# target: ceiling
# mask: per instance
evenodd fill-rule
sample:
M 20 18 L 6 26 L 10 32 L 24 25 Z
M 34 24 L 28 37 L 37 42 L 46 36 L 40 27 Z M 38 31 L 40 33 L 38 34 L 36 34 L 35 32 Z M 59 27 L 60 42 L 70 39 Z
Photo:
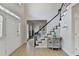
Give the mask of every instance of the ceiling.
M 24 14 L 24 5 L 21 5 L 17 3 L 0 3 L 0 5 L 1 5 L 9 10 L 14 13 L 18 16 L 22 18 L 23 18 Z
M 0 3 L 0 5 L 2 5 L 4 7 L 8 9 L 12 12 L 15 13 L 17 16 L 20 16 L 20 18 L 26 19 L 25 18 L 29 17 L 30 18 L 32 14 L 30 12 L 34 11 L 36 14 L 35 14 L 35 17 L 37 15 L 41 18 L 40 16 L 45 16 L 41 14 L 43 13 L 42 8 L 44 9 L 43 7 L 45 7 L 47 10 L 49 10 L 49 11 L 52 9 L 53 10 L 53 8 L 52 7 L 56 7 L 59 8 L 61 4 L 57 4 L 57 3 L 37 3 L 35 4 L 35 3 L 25 3 L 23 4 L 23 3 Z M 50 14 L 51 12 L 45 11 L 45 13 L 47 12 L 47 14 L 49 13 Z M 41 11 L 40 13 L 41 15 L 39 16 L 39 13 L 38 12 Z M 48 9 L 47 6 L 52 8 L 50 8 Z M 27 15 L 31 14 L 30 16 Z M 35 9 L 38 11 L 35 11 Z M 39 9 L 37 7 L 39 7 Z M 48 15 L 46 16 L 47 17 Z M 44 6 L 42 7 L 42 6 Z M 31 8 L 31 7 L 33 7 Z M 30 10 L 28 11 L 28 10 Z M 37 6 L 36 5 L 37 5 Z M 35 7 L 36 7 L 36 8 Z M 30 8 L 30 9 L 29 8 Z M 49 16 L 50 16 L 50 15 Z

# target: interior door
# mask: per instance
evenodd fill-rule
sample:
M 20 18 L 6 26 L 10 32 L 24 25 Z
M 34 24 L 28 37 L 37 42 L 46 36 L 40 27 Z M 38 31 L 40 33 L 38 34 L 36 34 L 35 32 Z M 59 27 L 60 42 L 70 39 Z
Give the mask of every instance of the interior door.
M 76 55 L 79 55 L 79 17 L 77 16 L 75 16 L 75 44 L 76 52 L 75 50 Z
M 19 31 L 17 31 L 18 23 L 15 19 L 7 19 L 6 22 L 6 47 L 7 55 L 8 55 L 14 51 L 19 45 L 20 43 L 20 39 L 17 37 L 19 37 L 17 32 Z

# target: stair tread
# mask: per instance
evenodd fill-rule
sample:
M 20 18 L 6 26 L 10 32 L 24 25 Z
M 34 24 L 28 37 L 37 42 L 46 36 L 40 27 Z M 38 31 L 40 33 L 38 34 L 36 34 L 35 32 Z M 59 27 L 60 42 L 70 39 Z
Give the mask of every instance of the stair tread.
M 39 44 L 34 45 L 37 46 L 39 46 Z
M 42 43 L 42 41 L 41 41 L 37 43 Z
M 42 39 L 40 40 L 44 40 L 46 39 Z

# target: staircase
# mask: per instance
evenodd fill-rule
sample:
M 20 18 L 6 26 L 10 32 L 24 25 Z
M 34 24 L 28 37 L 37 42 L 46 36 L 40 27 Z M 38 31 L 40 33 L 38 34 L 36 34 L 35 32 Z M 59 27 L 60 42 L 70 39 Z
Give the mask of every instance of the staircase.
M 46 40 L 39 39 L 42 41 L 38 41 L 37 39 L 36 44 L 36 48 L 46 48 L 47 44 L 47 40 L 45 39 Z
M 44 36 L 42 36 L 42 37 L 37 39 L 36 42 L 36 48 L 45 48 L 49 47 L 48 44 L 49 43 L 51 43 L 51 40 L 49 39 L 48 38 L 52 36 L 53 38 L 52 33 L 54 31 L 50 31 L 50 33 L 49 33 Z
M 50 32 L 45 35 L 39 38 L 36 37 L 36 38 L 33 37 L 37 35 L 38 37 L 38 33 L 45 27 L 53 20 L 58 16 L 60 16 L 59 21 L 63 20 L 61 19 L 62 15 L 61 14 L 62 12 L 61 11 L 64 5 L 66 7 L 70 5 L 68 2 L 68 4 L 64 3 L 63 2 L 61 6 L 59 10 L 58 8 L 58 13 L 48 22 L 41 28 L 35 33 L 33 33 L 35 34 L 31 37 L 34 38 L 34 44 L 36 48 L 40 48 L 38 47 L 43 48 L 48 47 L 48 43 L 50 43 L 49 46 L 49 47 L 53 47 L 50 45 L 51 44 L 51 40 L 47 38 L 51 37 L 53 32 L 61 26 L 60 23 L 56 26 L 54 26 L 56 27 L 52 29 L 54 30 L 48 31 Z M 57 37 L 57 39 L 58 39 L 58 38 Z

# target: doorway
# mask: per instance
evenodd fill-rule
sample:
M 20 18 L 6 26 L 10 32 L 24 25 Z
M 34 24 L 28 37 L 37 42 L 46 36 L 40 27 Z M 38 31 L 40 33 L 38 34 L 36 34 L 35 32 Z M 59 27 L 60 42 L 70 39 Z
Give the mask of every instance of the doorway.
M 73 27 L 73 36 L 74 34 L 73 40 L 74 38 L 73 43 L 75 45 L 74 49 L 75 47 L 75 55 L 79 55 L 79 4 L 76 4 L 72 9 L 72 13 L 73 25 L 72 23 Z

